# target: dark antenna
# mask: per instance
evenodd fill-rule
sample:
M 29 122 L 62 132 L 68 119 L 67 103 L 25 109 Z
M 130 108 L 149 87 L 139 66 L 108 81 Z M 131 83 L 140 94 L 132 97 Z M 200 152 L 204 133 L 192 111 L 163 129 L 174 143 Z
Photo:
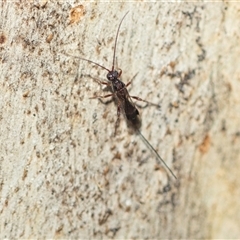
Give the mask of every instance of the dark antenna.
M 116 49 L 118 37 L 120 28 L 123 21 L 126 16 L 129 12 L 129 10 L 123 17 L 118 27 L 117 34 L 116 35 L 114 47 L 113 59 L 112 70 L 113 72 L 115 65 L 115 61 Z
M 113 58 L 112 71 L 114 70 L 115 62 L 116 49 L 118 37 L 120 28 L 123 21 L 126 16 L 129 12 L 129 10 L 124 16 L 121 21 L 118 27 L 116 36 L 115 40 L 114 49 Z M 83 60 L 98 66 L 108 71 L 109 73 L 110 71 L 110 70 L 103 66 L 95 62 L 88 59 L 83 58 L 78 56 L 71 55 L 66 53 L 64 53 L 65 55 L 76 58 L 82 60 Z
M 71 55 L 67 53 L 64 53 L 65 55 L 76 58 L 82 60 L 86 61 L 93 64 L 98 66 L 108 71 L 109 73 L 110 71 L 110 70 L 103 66 L 95 62 L 88 59 L 82 58 L 78 56 Z

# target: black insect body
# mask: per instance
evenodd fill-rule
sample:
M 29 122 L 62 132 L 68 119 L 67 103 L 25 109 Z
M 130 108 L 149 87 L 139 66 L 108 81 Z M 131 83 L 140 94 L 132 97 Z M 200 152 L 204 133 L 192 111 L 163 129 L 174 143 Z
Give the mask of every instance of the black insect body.
M 119 120 L 121 109 L 128 121 L 132 123 L 132 127 L 137 128 L 139 128 L 140 122 L 138 116 L 139 116 L 139 112 L 135 106 L 132 102 L 126 87 L 127 87 L 119 78 L 121 74 L 117 74 L 119 73 L 117 71 L 113 71 L 113 73 L 111 72 L 106 75 L 108 79 L 111 83 L 112 87 L 112 91 L 114 94 L 117 101 L 118 107 L 118 118 L 115 125 L 115 134 L 119 123 Z
M 169 170 L 173 177 L 177 179 L 177 178 L 172 171 L 167 165 L 157 152 L 143 135 L 140 131 L 141 123 L 139 116 L 139 112 L 135 105 L 132 101 L 131 98 L 148 103 L 149 104 L 154 105 L 158 107 L 158 105 L 142 99 L 136 96 L 130 96 L 128 92 L 127 88 L 131 83 L 131 81 L 126 84 L 121 81 L 120 78 L 122 71 L 120 68 L 118 72 L 115 68 L 115 59 L 116 49 L 118 36 L 121 25 L 128 12 L 127 12 L 122 19 L 118 27 L 117 33 L 116 35 L 114 48 L 112 69 L 110 70 L 103 66 L 97 63 L 87 59 L 76 56 L 74 56 L 67 54 L 66 55 L 83 60 L 98 66 L 108 71 L 107 78 L 108 82 L 96 80 L 100 83 L 111 87 L 113 93 L 103 96 L 96 96 L 91 98 L 106 98 L 112 96 L 114 97 L 117 103 L 117 119 L 115 125 L 115 135 L 118 125 L 119 127 L 120 115 L 121 111 L 125 116 L 128 122 L 135 131 L 140 135 L 143 140 L 147 145 L 156 155 L 158 160 Z

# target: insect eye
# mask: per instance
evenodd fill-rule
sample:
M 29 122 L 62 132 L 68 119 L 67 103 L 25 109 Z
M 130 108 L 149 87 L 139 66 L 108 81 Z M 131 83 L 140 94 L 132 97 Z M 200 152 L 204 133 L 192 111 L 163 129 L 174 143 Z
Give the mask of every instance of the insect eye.
M 113 73 L 113 77 L 116 78 L 117 78 L 119 74 L 117 73 L 119 72 L 115 71 Z
M 107 75 L 107 79 L 110 80 L 114 79 L 113 78 L 113 77 L 112 73 L 108 73 Z
M 117 78 L 118 78 L 119 74 L 117 71 L 112 71 L 107 74 L 107 79 L 111 81 L 112 81 Z

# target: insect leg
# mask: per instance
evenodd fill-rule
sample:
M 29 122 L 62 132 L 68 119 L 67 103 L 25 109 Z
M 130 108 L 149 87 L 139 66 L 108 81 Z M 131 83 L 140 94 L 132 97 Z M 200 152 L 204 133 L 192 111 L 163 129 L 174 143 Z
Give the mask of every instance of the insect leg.
M 159 107 L 159 105 L 148 101 L 142 99 L 136 96 L 130 96 L 130 97 L 135 99 L 139 101 L 145 102 L 151 105 L 153 105 L 157 107 Z
M 95 78 L 92 79 L 95 81 L 99 84 L 108 85 L 106 86 L 111 86 L 111 83 L 99 80 Z
M 113 94 L 107 94 L 109 95 L 102 96 L 98 96 L 90 97 L 89 99 L 103 98 L 105 98 L 115 95 Z
M 132 78 L 125 86 L 126 89 L 130 84 L 132 84 L 133 79 L 134 80 L 138 73 L 136 73 Z
M 132 82 L 132 80 L 126 84 L 125 87 L 126 89 Z
M 120 119 L 121 107 L 120 103 L 118 103 L 117 110 L 117 119 L 115 123 L 115 129 L 114 136 L 116 136 L 116 132 L 120 122 Z

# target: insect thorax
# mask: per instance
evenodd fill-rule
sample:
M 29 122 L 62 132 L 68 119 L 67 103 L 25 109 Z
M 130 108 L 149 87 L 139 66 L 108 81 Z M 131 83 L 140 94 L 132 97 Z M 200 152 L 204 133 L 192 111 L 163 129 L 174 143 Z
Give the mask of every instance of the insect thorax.
M 118 92 L 123 89 L 125 89 L 125 85 L 122 81 L 118 79 L 114 79 L 112 82 L 112 87 L 114 92 Z

